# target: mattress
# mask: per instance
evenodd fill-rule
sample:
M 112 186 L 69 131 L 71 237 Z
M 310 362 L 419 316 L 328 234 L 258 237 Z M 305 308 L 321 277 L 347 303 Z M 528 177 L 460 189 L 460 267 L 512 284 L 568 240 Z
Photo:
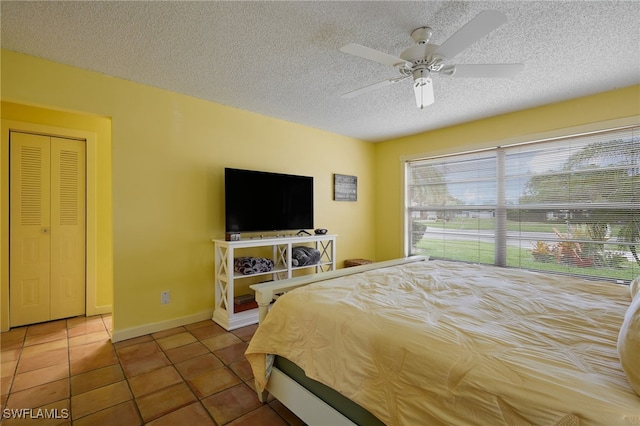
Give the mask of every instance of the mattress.
M 607 425 L 640 423 L 640 398 L 632 390 L 621 367 L 616 348 L 617 335 L 630 300 L 628 286 L 489 266 L 437 261 L 429 261 L 375 270 L 316 283 L 294 290 L 280 297 L 254 335 L 246 352 L 259 388 L 263 389 L 268 379 L 267 358 L 273 354 L 287 358 L 303 369 L 307 376 L 333 389 L 360 405 L 387 425 L 430 424 L 592 424 Z

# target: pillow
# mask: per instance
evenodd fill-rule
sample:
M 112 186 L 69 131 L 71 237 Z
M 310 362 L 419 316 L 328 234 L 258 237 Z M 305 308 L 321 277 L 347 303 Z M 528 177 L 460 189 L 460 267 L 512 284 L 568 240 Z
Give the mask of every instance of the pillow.
M 636 295 L 638 295 L 640 291 L 640 276 L 639 276 L 630 282 L 630 294 L 632 299 L 634 299 Z
M 635 297 L 625 313 L 625 317 L 618 336 L 617 348 L 621 364 L 629 383 L 635 392 L 640 396 L 640 297 Z

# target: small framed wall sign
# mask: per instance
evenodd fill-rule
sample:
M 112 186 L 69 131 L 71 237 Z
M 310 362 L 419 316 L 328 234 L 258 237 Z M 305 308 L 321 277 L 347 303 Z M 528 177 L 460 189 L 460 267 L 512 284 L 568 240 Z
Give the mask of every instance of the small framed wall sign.
M 338 174 L 334 174 L 334 201 L 357 201 L 357 176 L 346 175 Z

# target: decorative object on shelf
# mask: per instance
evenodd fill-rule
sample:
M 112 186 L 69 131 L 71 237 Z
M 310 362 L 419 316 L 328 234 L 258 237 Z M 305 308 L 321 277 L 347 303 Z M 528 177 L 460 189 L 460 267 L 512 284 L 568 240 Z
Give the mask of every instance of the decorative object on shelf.
M 357 176 L 346 175 L 338 174 L 334 174 L 334 201 L 357 201 Z
M 291 261 L 293 266 L 304 266 L 317 264 L 320 261 L 321 255 L 320 251 L 314 248 L 303 246 L 297 246 L 292 248 L 292 257 Z
M 317 228 L 319 229 L 315 229 L 314 232 L 317 235 L 324 235 L 328 233 L 327 229 L 321 228 Z
M 257 308 L 258 305 L 253 294 L 244 294 L 239 296 L 234 297 L 234 313 L 243 312 L 248 310 Z
M 240 233 L 232 232 L 229 232 L 225 233 L 225 240 L 228 241 L 239 241 L 241 236 Z
M 373 262 L 372 260 L 357 258 L 355 259 L 348 259 L 344 261 L 344 266 L 347 267 L 351 267 L 374 263 Z
M 252 274 L 269 272 L 273 269 L 274 265 L 274 261 L 270 259 L 266 258 L 246 257 L 239 257 L 234 259 L 234 270 L 244 275 L 252 275 Z

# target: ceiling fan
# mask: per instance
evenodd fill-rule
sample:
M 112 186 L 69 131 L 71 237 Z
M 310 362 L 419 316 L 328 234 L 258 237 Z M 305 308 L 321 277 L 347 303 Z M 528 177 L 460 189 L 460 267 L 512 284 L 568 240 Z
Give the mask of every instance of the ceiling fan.
M 459 78 L 507 78 L 515 76 L 524 69 L 524 64 L 452 64 L 448 62 L 455 56 L 506 22 L 507 18 L 503 13 L 495 10 L 488 10 L 480 13 L 443 43 L 439 45 L 429 43 L 432 33 L 432 29 L 426 26 L 415 29 L 410 34 L 416 44 L 402 52 L 398 57 L 358 44 L 349 44 L 339 49 L 343 52 L 394 67 L 399 71 L 401 75 L 345 93 L 342 97 L 349 98 L 408 79 L 412 76 L 417 107 L 422 109 L 434 102 L 432 75 L 437 74 Z

